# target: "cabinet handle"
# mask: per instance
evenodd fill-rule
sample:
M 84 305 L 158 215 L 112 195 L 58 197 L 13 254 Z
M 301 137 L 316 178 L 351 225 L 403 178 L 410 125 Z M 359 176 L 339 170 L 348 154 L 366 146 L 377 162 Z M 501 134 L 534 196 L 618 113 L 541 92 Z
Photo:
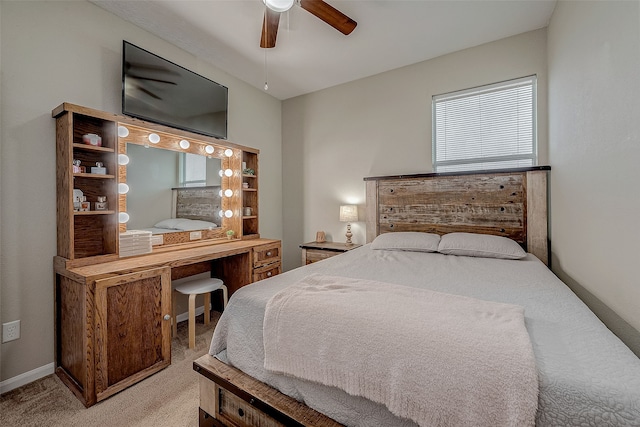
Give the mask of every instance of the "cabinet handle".
M 271 256 L 272 255 L 271 251 L 269 251 L 265 254 L 268 256 Z
M 271 277 L 272 273 L 273 272 L 267 272 L 267 277 Z
M 166 322 L 167 321 L 171 319 L 171 316 L 168 314 L 165 314 L 163 318 Z

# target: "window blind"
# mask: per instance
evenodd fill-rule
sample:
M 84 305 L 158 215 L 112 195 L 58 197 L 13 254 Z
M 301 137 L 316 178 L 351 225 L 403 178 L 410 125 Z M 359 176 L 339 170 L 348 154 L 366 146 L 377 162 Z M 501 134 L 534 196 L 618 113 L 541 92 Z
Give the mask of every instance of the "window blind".
M 532 166 L 537 164 L 536 129 L 536 76 L 530 76 L 505 82 L 434 96 L 432 100 L 433 140 L 433 164 L 436 172 L 475 170 Z

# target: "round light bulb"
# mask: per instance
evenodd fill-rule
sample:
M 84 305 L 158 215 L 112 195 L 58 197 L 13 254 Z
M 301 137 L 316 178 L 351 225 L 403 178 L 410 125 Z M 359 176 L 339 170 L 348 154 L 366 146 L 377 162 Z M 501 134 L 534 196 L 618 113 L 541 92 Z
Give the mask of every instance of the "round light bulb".
M 224 191 L 224 195 L 227 197 L 231 197 L 233 194 L 233 190 L 229 189 L 227 189 Z
M 159 135 L 155 133 L 150 133 L 152 134 L 149 134 L 148 138 L 151 143 L 156 144 L 160 141 L 160 137 Z
M 209 154 L 213 154 L 215 150 L 213 146 L 207 145 L 205 148 L 205 152 Z
M 233 175 L 233 171 L 231 169 L 227 169 L 224 171 L 224 175 L 228 177 L 231 177 Z
M 224 171 L 223 170 L 219 170 L 219 175 L 221 178 L 224 174 Z
M 227 218 L 231 218 L 233 216 L 233 212 L 231 210 L 227 210 L 224 212 L 224 216 Z
M 129 134 L 129 129 L 124 126 L 120 126 L 122 125 L 118 126 L 118 136 L 121 137 L 127 137 Z
M 120 212 L 119 215 L 119 223 L 126 223 L 129 221 L 130 217 L 128 213 L 124 212 Z
M 222 197 L 223 196 L 223 192 L 221 189 L 219 192 L 219 197 Z
M 179 144 L 182 149 L 186 149 L 190 147 L 190 142 L 184 139 L 180 141 Z
M 224 211 L 222 210 L 220 210 L 218 214 L 220 218 L 224 217 Z
M 125 154 L 119 154 L 118 157 L 118 164 L 123 166 L 128 164 L 130 160 L 128 156 Z
M 233 154 L 233 150 L 231 149 L 226 149 L 224 152 L 225 156 L 227 157 L 231 157 Z
M 121 194 L 127 194 L 129 190 L 129 186 L 125 183 L 119 183 L 118 186 L 118 193 Z

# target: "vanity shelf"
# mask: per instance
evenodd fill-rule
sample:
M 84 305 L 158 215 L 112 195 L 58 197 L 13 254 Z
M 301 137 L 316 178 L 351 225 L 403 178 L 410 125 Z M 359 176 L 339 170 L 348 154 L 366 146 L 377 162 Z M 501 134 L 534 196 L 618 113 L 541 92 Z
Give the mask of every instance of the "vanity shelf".
M 74 211 L 74 215 L 86 216 L 89 215 L 111 215 L 116 213 L 115 211 L 111 210 L 93 210 L 91 211 Z
M 94 179 L 111 179 L 115 178 L 115 175 L 108 174 L 104 174 L 84 173 L 73 173 L 73 176 L 76 177 Z
M 242 174 L 243 183 L 248 183 L 250 188 L 243 188 L 242 197 L 243 208 L 250 208 L 252 215 L 243 216 L 242 220 L 243 238 L 255 238 L 259 237 L 259 218 L 258 193 L 259 181 L 257 178 L 258 172 L 258 154 L 245 151 L 242 158 L 246 168 L 254 170 L 254 174 Z
M 113 148 L 101 146 L 95 146 L 79 143 L 73 143 L 73 148 L 75 149 L 100 152 L 111 153 L 115 152 L 115 149 Z
M 99 196 L 106 197 L 111 208 L 117 203 L 117 179 L 115 173 L 117 169 L 116 154 L 117 132 L 115 122 L 109 119 L 109 115 L 69 104 L 63 104 L 51 113 L 56 120 L 57 166 L 56 170 L 57 196 L 57 221 L 58 231 L 57 254 L 69 260 L 97 257 L 101 260 L 117 258 L 118 252 L 117 212 L 112 209 L 101 211 L 74 211 L 74 189 L 80 190 L 93 207 Z M 106 168 L 107 174 L 73 173 L 73 161 L 79 161 L 81 166 L 89 170 L 98 163 Z M 101 147 L 81 143 L 85 134 L 95 134 L 101 137 Z

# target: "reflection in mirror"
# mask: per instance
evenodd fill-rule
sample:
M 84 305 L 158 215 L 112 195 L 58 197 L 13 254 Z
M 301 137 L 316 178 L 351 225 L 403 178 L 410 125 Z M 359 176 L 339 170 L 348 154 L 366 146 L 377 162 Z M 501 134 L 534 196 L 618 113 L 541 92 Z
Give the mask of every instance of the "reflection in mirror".
M 221 178 L 219 174 L 221 163 L 219 158 L 202 156 L 197 154 L 187 153 L 129 143 L 127 143 L 127 154 L 129 161 L 127 168 L 127 182 L 130 188 L 127 194 L 127 208 L 130 218 L 127 229 L 151 230 L 155 235 L 177 230 L 176 221 L 169 221 L 177 217 L 188 218 L 195 221 L 185 227 L 191 230 L 209 229 L 213 227 L 205 222 L 212 222 L 220 228 L 221 222 L 218 213 L 221 208 L 220 193 Z

